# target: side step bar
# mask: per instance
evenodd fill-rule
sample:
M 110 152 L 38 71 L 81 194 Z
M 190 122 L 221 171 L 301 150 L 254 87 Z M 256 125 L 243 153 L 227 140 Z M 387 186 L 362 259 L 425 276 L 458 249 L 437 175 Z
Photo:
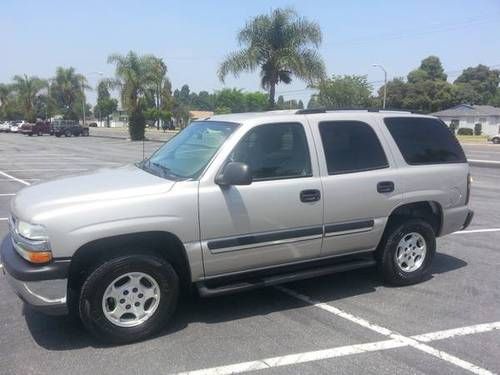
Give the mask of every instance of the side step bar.
M 323 267 L 302 270 L 288 273 L 284 273 L 250 280 L 210 287 L 206 285 L 203 281 L 196 283 L 200 296 L 205 297 L 211 297 L 225 295 L 243 291 L 246 291 L 260 288 L 300 280 L 307 279 L 335 273 L 343 272 L 356 269 L 370 267 L 376 265 L 376 260 L 359 260 Z

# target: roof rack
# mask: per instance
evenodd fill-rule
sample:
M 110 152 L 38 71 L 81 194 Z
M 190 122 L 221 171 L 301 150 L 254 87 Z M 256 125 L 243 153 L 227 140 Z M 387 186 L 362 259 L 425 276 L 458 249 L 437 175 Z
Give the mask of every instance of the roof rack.
M 310 109 L 301 109 L 296 111 L 295 114 L 313 114 L 330 112 L 343 111 L 356 111 L 379 112 L 400 112 L 413 113 L 412 111 L 396 109 L 387 109 L 373 108 L 349 107 L 344 108 L 340 108 L 328 109 L 324 108 Z

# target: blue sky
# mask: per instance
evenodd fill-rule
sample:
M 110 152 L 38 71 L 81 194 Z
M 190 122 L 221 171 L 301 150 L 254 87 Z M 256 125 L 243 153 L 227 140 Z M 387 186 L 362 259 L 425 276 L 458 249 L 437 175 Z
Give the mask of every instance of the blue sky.
M 494 0 L 432 0 L 399 1 L 387 0 L 274 1 L 255 0 L 155 1 L 59 0 L 0 0 L 0 36 L 2 43 L 0 62 L 0 82 L 7 82 L 16 74 L 37 75 L 44 78 L 52 76 L 57 66 L 73 66 L 83 74 L 100 70 L 107 76 L 113 76 L 113 66 L 106 63 L 107 56 L 114 52 L 123 53 L 132 50 L 142 53 L 152 53 L 165 59 L 174 89 L 186 83 L 195 91 L 219 89 L 223 87 L 216 75 L 217 66 L 229 52 L 237 48 L 236 34 L 249 18 L 277 7 L 292 6 L 303 16 L 320 23 L 323 33 L 323 42 L 320 51 L 324 58 L 329 74 L 366 74 L 376 89 L 383 78 L 382 72 L 372 67 L 373 63 L 384 64 L 390 77 L 405 75 L 419 64 L 421 59 L 431 54 L 439 55 L 452 80 L 462 68 L 480 63 L 500 68 L 500 0 Z M 258 72 L 227 79 L 226 86 L 250 90 L 259 90 Z M 278 94 L 282 93 L 286 99 L 295 98 L 307 100 L 309 94 L 303 82 L 295 81 L 290 85 L 278 87 Z M 97 83 L 98 76 L 90 74 L 89 81 L 92 86 Z M 89 91 L 89 101 L 94 101 L 95 95 Z

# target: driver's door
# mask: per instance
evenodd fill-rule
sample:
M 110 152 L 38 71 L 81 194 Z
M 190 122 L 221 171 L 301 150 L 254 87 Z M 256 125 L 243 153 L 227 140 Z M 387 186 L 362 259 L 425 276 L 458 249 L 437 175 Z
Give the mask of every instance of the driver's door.
M 213 179 L 200 183 L 199 196 L 200 231 L 206 277 L 266 267 L 281 264 L 301 261 L 319 256 L 322 242 L 322 230 L 323 205 L 321 199 L 321 186 L 315 153 L 308 150 L 314 150 L 308 126 L 300 123 L 281 123 L 255 126 L 244 135 L 227 160 L 247 163 L 252 170 L 253 182 L 245 186 L 218 186 Z

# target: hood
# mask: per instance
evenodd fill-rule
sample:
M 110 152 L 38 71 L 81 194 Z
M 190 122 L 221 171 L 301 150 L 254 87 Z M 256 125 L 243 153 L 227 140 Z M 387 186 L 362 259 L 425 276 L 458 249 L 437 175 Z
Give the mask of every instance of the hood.
M 90 173 L 58 179 L 33 185 L 21 190 L 12 201 L 12 211 L 22 219 L 36 221 L 36 215 L 46 214 L 53 210 L 79 205 L 95 205 L 102 201 L 125 200 L 137 197 L 144 197 L 148 195 L 159 194 L 167 192 L 172 188 L 175 182 L 148 173 L 133 165 L 121 167 L 101 169 Z

